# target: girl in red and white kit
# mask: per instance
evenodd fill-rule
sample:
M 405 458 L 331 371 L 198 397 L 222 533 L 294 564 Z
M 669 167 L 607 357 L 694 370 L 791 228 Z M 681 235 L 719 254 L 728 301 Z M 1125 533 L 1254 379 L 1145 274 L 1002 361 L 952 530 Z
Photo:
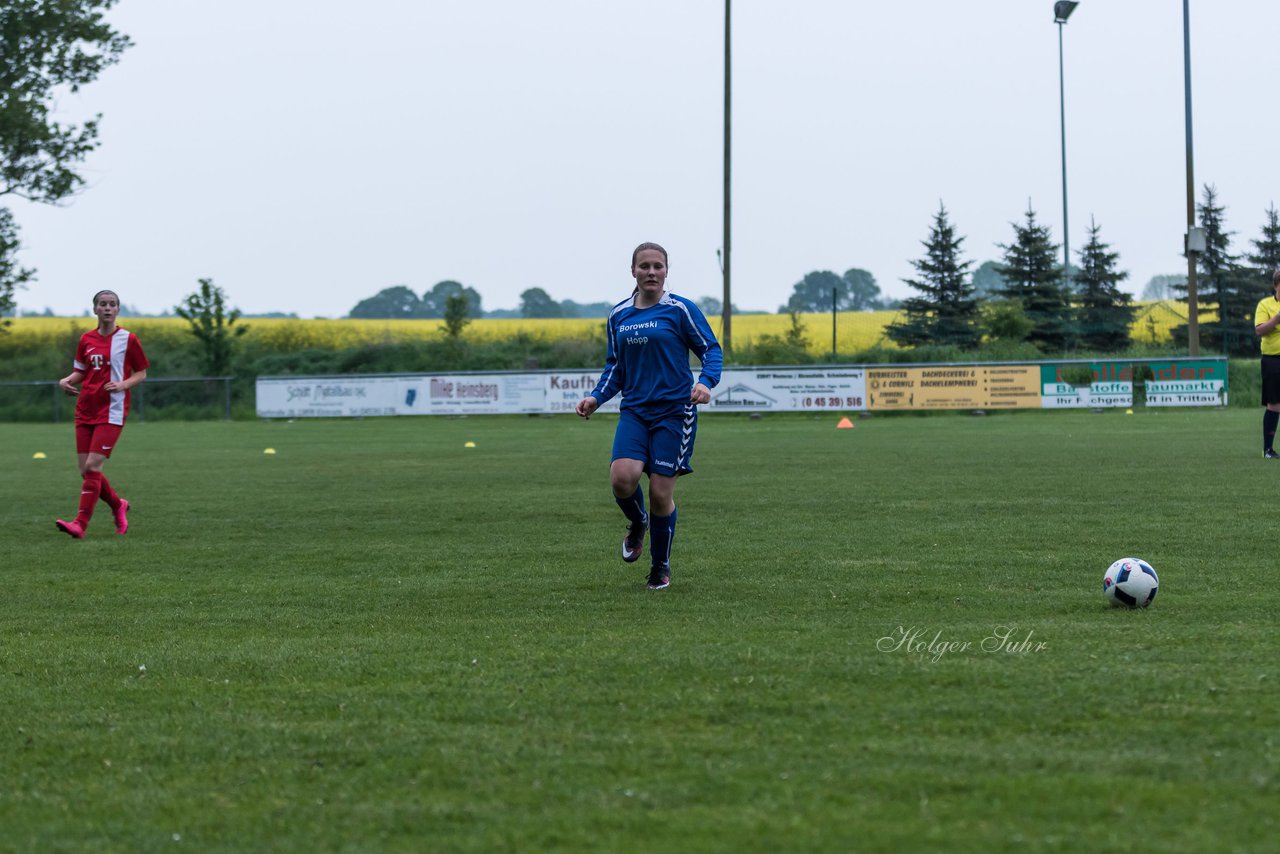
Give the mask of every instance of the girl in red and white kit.
M 79 469 L 83 479 L 78 512 L 73 521 L 56 520 L 56 527 L 76 539 L 83 538 L 98 499 L 105 501 L 112 511 L 118 535 L 127 533 L 129 503 L 114 491 L 101 471 L 120 437 L 130 406 L 130 389 L 145 380 L 149 363 L 136 335 L 116 325 L 120 307 L 118 295 L 106 289 L 94 295 L 93 310 L 99 326 L 81 337 L 74 356 L 72 373 L 58 381 L 65 394 L 78 397 L 75 415 L 75 430 Z

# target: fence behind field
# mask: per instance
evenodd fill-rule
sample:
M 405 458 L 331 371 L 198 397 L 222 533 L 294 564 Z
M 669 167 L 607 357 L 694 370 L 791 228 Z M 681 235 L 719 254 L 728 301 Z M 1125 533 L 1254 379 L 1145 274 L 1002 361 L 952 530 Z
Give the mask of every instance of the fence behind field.
M 231 376 L 215 377 L 187 377 L 149 378 L 132 390 L 130 418 L 138 421 L 157 420 L 199 420 L 219 417 L 229 421 L 231 417 Z M 56 381 L 42 380 L 38 381 L 0 381 L 0 421 L 48 421 L 59 422 L 73 419 L 76 400 L 64 394 Z

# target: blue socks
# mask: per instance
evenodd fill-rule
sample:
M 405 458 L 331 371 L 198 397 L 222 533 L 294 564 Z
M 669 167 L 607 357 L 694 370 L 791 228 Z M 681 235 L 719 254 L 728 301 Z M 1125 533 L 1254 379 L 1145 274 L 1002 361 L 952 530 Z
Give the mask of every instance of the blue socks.
M 643 489 L 638 486 L 635 491 L 629 498 L 615 498 L 616 502 L 628 520 L 633 524 L 647 524 L 648 520 L 645 505 Z
M 640 523 L 649 525 L 651 561 L 654 567 L 665 567 L 669 565 L 677 518 L 675 508 L 670 515 L 665 517 L 649 516 L 646 511 L 643 489 L 638 486 L 635 491 L 629 498 L 615 498 L 616 502 L 628 520 L 633 524 Z
M 676 525 L 677 513 L 674 508 L 672 513 L 665 517 L 653 517 L 650 521 L 650 539 L 652 564 L 656 567 L 667 567 L 669 563 Z

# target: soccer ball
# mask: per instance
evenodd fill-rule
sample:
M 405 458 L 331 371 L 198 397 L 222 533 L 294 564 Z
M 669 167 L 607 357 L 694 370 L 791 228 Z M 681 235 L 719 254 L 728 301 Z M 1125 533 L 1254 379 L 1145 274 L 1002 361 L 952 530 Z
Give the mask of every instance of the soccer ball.
M 1103 591 L 1108 601 L 1113 605 L 1137 608 L 1149 606 L 1156 596 L 1159 583 L 1156 571 L 1150 564 L 1139 558 L 1128 557 L 1116 561 L 1107 569 L 1103 579 Z

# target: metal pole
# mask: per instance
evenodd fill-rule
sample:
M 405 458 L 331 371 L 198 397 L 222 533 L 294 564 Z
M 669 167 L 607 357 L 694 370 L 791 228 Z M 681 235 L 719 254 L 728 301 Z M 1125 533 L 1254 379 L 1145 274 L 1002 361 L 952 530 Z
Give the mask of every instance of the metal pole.
M 1189 20 L 1189 0 L 1183 0 L 1184 36 L 1184 79 L 1185 101 L 1187 206 L 1187 235 L 1189 240 L 1195 221 L 1195 194 L 1193 159 L 1191 83 Z M 1200 356 L 1199 343 L 1198 299 L 1196 277 L 1196 252 L 1188 248 L 1186 253 L 1188 264 L 1187 298 L 1188 302 L 1188 356 Z
M 837 354 L 837 288 L 833 287 L 832 292 L 832 356 L 834 361 Z
M 730 351 L 731 345 L 731 162 L 731 29 L 731 0 L 725 0 L 724 81 L 724 113 L 723 196 L 724 200 L 723 219 L 723 260 L 722 265 L 723 285 L 722 325 L 721 345 L 726 354 Z
M 224 391 L 224 419 L 230 421 L 231 419 L 231 377 L 223 377 Z
M 1065 86 L 1063 52 L 1063 26 L 1066 21 L 1059 21 L 1060 101 L 1061 152 L 1062 172 L 1063 226 L 1063 254 L 1064 260 L 1063 273 L 1064 287 L 1070 288 L 1070 279 L 1068 203 L 1065 128 Z

